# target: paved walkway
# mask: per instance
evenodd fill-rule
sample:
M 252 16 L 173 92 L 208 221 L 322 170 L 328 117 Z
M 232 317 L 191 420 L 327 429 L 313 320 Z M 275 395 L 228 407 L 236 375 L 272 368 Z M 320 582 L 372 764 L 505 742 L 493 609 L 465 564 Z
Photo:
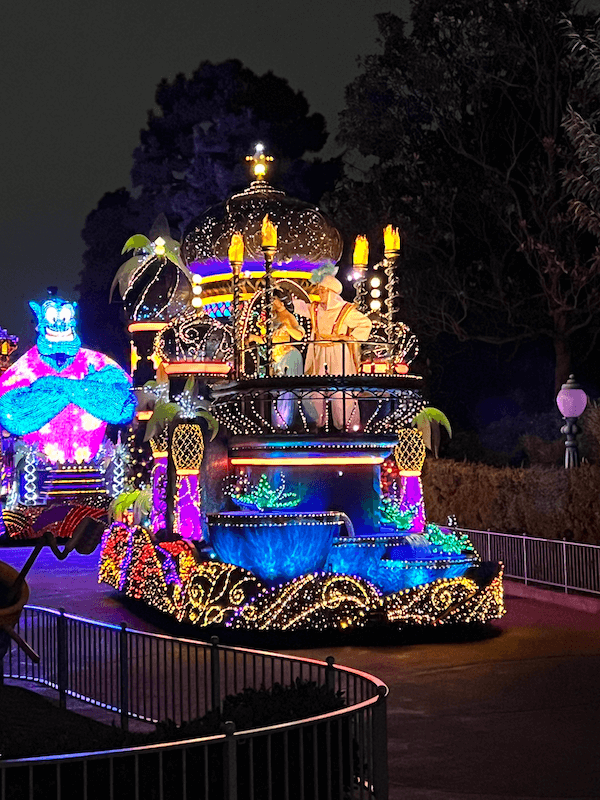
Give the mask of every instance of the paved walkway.
M 321 658 L 333 654 L 337 662 L 371 672 L 390 685 L 389 714 L 390 800 L 479 800 L 551 798 L 600 798 L 600 602 L 587 602 L 588 611 L 528 597 L 508 597 L 506 617 L 492 626 L 486 639 L 458 642 L 400 643 L 387 637 L 349 645 L 293 650 L 297 654 Z M 124 601 L 107 587 L 97 585 L 95 557 L 83 557 L 73 553 L 62 563 L 45 550 L 30 574 L 31 603 L 53 607 L 64 606 L 68 612 L 104 621 L 125 622 L 138 629 L 162 630 L 162 618 Z M 0 559 L 20 567 L 30 550 L 0 549 Z M 548 593 L 537 593 L 541 598 L 557 600 Z

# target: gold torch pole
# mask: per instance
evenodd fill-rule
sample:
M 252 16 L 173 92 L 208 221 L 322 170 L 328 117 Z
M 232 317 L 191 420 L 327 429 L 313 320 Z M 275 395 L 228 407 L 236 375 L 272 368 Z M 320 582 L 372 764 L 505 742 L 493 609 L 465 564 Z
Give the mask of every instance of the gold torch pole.
M 277 248 L 277 229 L 270 220 L 268 214 L 264 218 L 262 224 L 262 249 L 265 260 L 265 293 L 266 315 L 266 338 L 265 336 L 267 366 L 266 373 L 268 377 L 272 376 L 273 325 L 273 287 L 271 269 L 274 258 Z
M 369 246 L 367 237 L 363 235 L 358 235 L 355 240 L 353 255 L 353 273 L 355 293 L 355 302 L 358 308 L 365 313 L 368 313 L 366 298 L 367 294 L 366 285 L 366 274 L 368 262 Z
M 396 271 L 396 262 L 400 253 L 401 244 L 398 229 L 388 225 L 384 230 L 384 250 L 387 300 L 387 316 L 386 335 L 389 346 L 392 342 L 394 327 L 394 318 L 398 309 L 399 289 Z
M 234 376 L 237 381 L 240 377 L 243 367 L 241 334 L 240 325 L 240 274 L 244 253 L 244 241 L 241 233 L 233 233 L 228 253 L 229 260 L 232 272 L 232 314 L 234 357 Z

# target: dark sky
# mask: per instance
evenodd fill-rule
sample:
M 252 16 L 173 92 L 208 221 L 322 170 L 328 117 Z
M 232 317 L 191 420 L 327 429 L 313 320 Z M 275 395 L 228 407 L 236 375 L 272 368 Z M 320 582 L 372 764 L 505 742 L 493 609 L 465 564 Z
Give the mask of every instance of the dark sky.
M 2 204 L 0 222 L 3 282 L 0 294 L 0 326 L 31 340 L 34 335 L 26 302 L 43 296 L 46 286 L 55 284 L 69 297 L 77 280 L 83 248 L 80 234 L 85 218 L 105 192 L 128 186 L 132 154 L 161 77 L 173 78 L 179 71 L 189 75 L 203 59 L 218 62 L 234 57 L 259 74 L 270 70 L 304 93 L 313 110 L 325 114 L 332 132 L 344 103 L 344 88 L 358 72 L 357 57 L 377 51 L 375 14 L 389 9 L 407 18 L 410 0 L 255 0 L 251 2 L 172 0 L 20 0 L 3 6 L 0 53 L 2 120 L 0 131 Z M 600 9 L 600 0 L 588 0 L 585 6 Z
M 104 193 L 128 185 L 132 154 L 160 79 L 183 72 L 189 75 L 202 60 L 221 61 L 234 57 L 259 74 L 270 70 L 304 93 L 313 111 L 323 112 L 332 131 L 344 102 L 344 88 L 357 73 L 357 56 L 377 51 L 375 14 L 386 9 L 407 15 L 408 0 L 307 0 L 255 0 L 251 2 L 165 0 L 23 0 L 5 5 L 2 17 L 3 36 L 0 51 L 3 120 L 0 128 L 2 189 L 1 241 L 3 282 L 0 297 L 0 326 L 18 335 L 33 337 L 27 300 L 43 296 L 46 286 L 55 284 L 68 295 L 77 281 L 83 247 L 80 234 L 85 218 Z

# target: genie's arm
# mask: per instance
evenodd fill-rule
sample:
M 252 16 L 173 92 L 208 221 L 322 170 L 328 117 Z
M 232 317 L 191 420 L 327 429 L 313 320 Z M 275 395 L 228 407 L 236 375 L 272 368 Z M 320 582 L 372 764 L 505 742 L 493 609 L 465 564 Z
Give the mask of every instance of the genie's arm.
M 91 365 L 87 375 L 80 381 L 71 380 L 71 402 L 78 406 L 99 419 L 112 424 L 124 424 L 130 421 L 135 414 L 137 403 L 136 397 L 130 386 L 127 376 L 121 369 L 116 366 L 107 365 L 98 371 Z
M 71 382 L 64 378 L 52 376 L 47 376 L 36 379 L 30 386 L 7 391 L 0 399 L 0 425 L 14 435 L 24 435 L 37 431 L 56 416 L 71 402 L 69 398 L 70 391 L 68 386 Z

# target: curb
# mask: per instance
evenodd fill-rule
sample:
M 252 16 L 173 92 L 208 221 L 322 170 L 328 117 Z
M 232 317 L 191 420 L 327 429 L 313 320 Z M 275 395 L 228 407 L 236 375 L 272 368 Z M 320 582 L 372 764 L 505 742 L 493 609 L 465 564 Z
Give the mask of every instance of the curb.
M 545 603 L 567 607 L 588 613 L 596 614 L 600 614 L 600 598 L 565 593 L 523 584 L 519 582 L 505 579 L 504 584 L 505 596 L 529 599 Z

